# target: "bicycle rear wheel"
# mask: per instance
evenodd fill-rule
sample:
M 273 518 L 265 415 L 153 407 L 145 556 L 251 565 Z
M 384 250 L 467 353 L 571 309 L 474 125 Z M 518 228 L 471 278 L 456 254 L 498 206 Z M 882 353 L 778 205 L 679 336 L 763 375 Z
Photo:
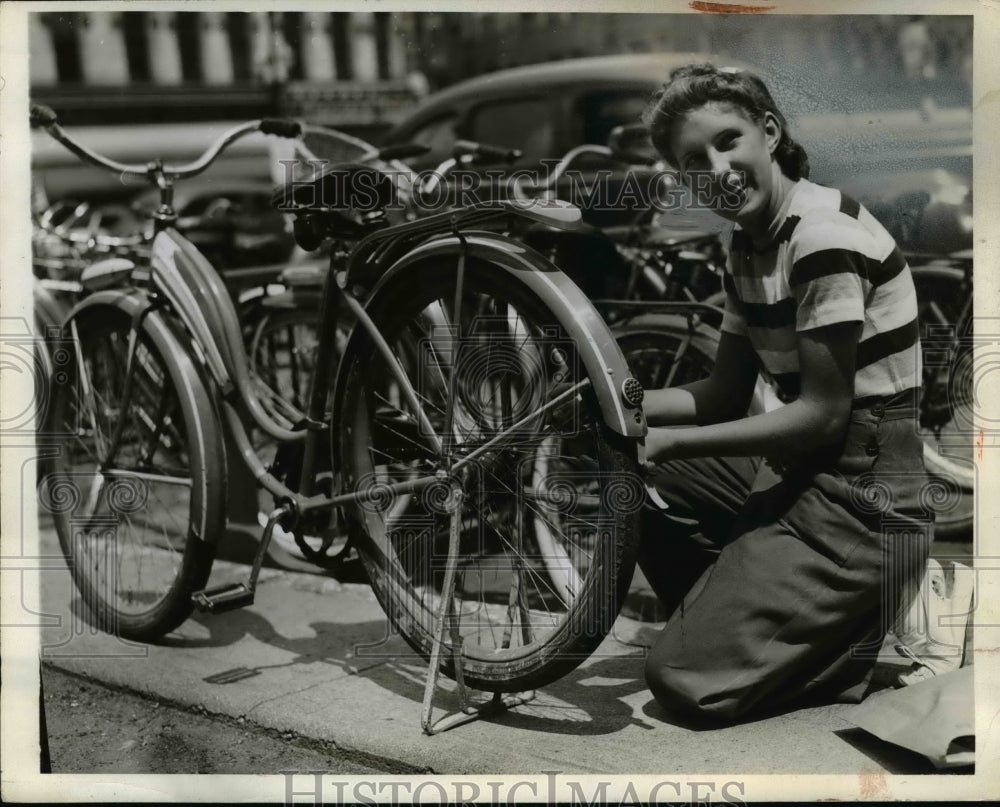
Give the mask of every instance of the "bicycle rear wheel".
M 319 314 L 318 305 L 297 308 L 265 310 L 255 323 L 248 351 L 251 369 L 265 386 L 293 408 L 292 412 L 301 417 L 308 405 L 309 385 L 313 371 L 318 340 Z M 289 410 L 277 414 L 288 418 Z
M 191 592 L 205 587 L 225 518 L 225 452 L 212 402 L 189 353 L 163 317 L 151 313 L 133 333 L 130 313 L 114 305 L 95 305 L 83 310 L 73 321 L 78 338 L 77 359 L 69 369 L 67 381 L 54 389 L 48 435 L 62 445 L 40 490 L 42 504 L 52 512 L 58 536 L 83 602 L 102 630 L 135 640 L 152 641 L 180 625 L 192 611 Z M 129 342 L 134 333 L 135 341 L 130 391 L 126 394 Z M 117 429 L 121 429 L 116 451 L 108 453 Z
M 425 658 L 431 654 L 436 615 L 442 599 L 452 517 L 459 523 L 459 551 L 452 623 L 461 643 L 464 681 L 479 690 L 512 691 L 534 688 L 555 680 L 582 662 L 608 633 L 629 587 L 635 562 L 643 488 L 637 474 L 635 444 L 611 432 L 603 421 L 574 343 L 563 335 L 556 316 L 528 288 L 486 264 L 469 261 L 457 314 L 454 265 L 428 266 L 394 279 L 372 298 L 367 309 L 407 378 L 400 384 L 368 333 L 358 328 L 345 356 L 346 381 L 338 435 L 346 489 L 367 490 L 373 500 L 346 508 L 348 521 L 377 597 L 404 639 Z M 569 591 L 556 589 L 531 530 L 530 520 L 557 507 L 562 557 L 579 571 L 579 583 Z M 388 486 L 427 477 L 442 477 L 419 492 L 395 493 Z M 540 411 L 559 393 L 568 404 Z M 538 453 L 545 452 L 544 472 L 539 474 Z M 405 391 L 407 384 L 415 391 L 416 407 Z M 454 648 L 455 636 L 449 632 L 444 639 Z M 449 660 L 444 672 L 456 674 Z
M 648 315 L 640 322 L 626 323 L 616 330 L 616 339 L 634 377 L 642 384 L 644 389 L 659 389 L 678 386 L 709 377 L 714 366 L 718 340 L 707 334 L 704 328 L 692 333 L 684 321 L 672 316 L 657 318 Z
M 972 535 L 975 508 L 974 504 L 975 470 L 973 455 L 974 423 L 972 353 L 962 341 L 972 337 L 965 331 L 971 312 L 971 302 L 966 295 L 964 272 L 956 267 L 928 265 L 911 268 L 918 299 L 918 310 L 923 356 L 923 379 L 920 408 L 921 437 L 924 443 L 924 460 L 927 471 L 944 485 L 938 505 L 935 509 L 935 537 L 950 539 L 968 539 Z M 947 355 L 951 361 L 941 362 L 941 355 Z

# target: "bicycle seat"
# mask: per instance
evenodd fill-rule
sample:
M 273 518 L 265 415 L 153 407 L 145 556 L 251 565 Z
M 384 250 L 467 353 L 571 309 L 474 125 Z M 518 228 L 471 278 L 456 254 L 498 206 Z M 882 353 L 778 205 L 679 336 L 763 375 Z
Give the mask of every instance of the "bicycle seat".
M 341 163 L 328 167 L 309 179 L 292 181 L 276 188 L 272 195 L 272 204 L 281 211 L 295 213 L 343 211 L 354 211 L 361 214 L 380 212 L 393 203 L 398 201 L 395 184 L 386 172 L 370 165 L 359 163 Z

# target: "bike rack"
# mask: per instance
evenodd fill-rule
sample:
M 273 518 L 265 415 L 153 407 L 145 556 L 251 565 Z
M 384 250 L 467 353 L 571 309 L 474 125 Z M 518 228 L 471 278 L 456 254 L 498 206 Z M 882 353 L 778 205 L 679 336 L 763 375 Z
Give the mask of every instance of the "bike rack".
M 434 735 L 481 718 L 502 712 L 533 700 L 535 696 L 535 691 L 505 694 L 495 691 L 490 700 L 480 704 L 472 703 L 464 680 L 462 654 L 462 639 L 458 632 L 458 619 L 454 611 L 454 590 L 459 545 L 461 504 L 464 493 L 456 484 L 453 488 L 454 499 L 452 503 L 449 530 L 449 548 L 440 604 L 437 613 L 430 661 L 424 689 L 421 723 L 424 734 Z M 445 646 L 444 635 L 447 629 L 451 635 L 450 650 L 460 704 L 460 711 L 444 716 L 436 722 L 432 721 L 435 695 L 441 671 L 441 653 Z

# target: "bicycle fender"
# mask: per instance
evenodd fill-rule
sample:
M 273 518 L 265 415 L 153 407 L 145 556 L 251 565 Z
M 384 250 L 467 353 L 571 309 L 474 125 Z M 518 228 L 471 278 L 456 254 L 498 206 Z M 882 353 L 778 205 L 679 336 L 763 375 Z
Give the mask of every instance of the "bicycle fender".
M 518 241 L 495 233 L 478 231 L 463 234 L 469 257 L 488 263 L 507 273 L 512 281 L 526 286 L 552 310 L 566 334 L 575 344 L 590 379 L 605 422 L 616 433 L 633 438 L 645 437 L 647 426 L 641 408 L 629 405 L 624 396 L 624 385 L 632 376 L 613 334 L 591 302 L 571 279 L 535 251 Z M 371 294 L 372 299 L 400 273 L 415 271 L 426 262 L 439 262 L 443 257 L 457 262 L 462 246 L 458 236 L 448 235 L 434 238 L 416 247 L 394 263 L 379 279 Z M 338 396 L 344 381 L 338 372 Z
M 73 322 L 92 308 L 101 306 L 114 307 L 126 314 L 134 321 L 142 319 L 151 327 L 163 332 L 172 343 L 178 352 L 187 352 L 186 346 L 181 345 L 177 335 L 177 330 L 160 311 L 153 310 L 156 304 L 146 291 L 137 288 L 123 289 L 107 289 L 90 294 L 74 305 L 65 318 L 63 326 L 64 335 Z
M 57 328 L 62 325 L 71 309 L 67 302 L 42 285 L 36 280 L 33 285 L 33 307 L 39 324 L 46 329 L 52 327 Z M 44 331 L 35 335 L 43 338 L 49 335 Z
M 128 289 L 109 289 L 95 292 L 86 296 L 73 306 L 66 318 L 66 323 L 75 318 L 88 309 L 98 305 L 104 305 L 118 308 L 132 317 L 136 316 L 146 309 L 152 307 L 153 303 L 145 291 L 135 288 Z
M 68 315 L 63 326 L 64 333 L 69 333 L 74 321 L 87 313 L 91 309 L 101 307 L 113 307 L 123 312 L 133 320 L 143 319 L 143 326 L 158 333 L 177 355 L 191 354 L 194 342 L 183 343 L 184 332 L 179 322 L 154 309 L 155 303 L 143 289 L 106 289 L 89 295 L 75 305 Z M 202 522 L 194 533 L 202 542 L 217 544 L 220 535 Z M 211 390 L 206 386 L 205 394 L 211 396 Z M 222 429 L 221 424 L 216 423 L 216 429 Z M 227 462 L 224 457 L 222 461 L 224 468 Z M 207 380 L 202 379 L 202 384 L 208 384 Z M 196 368 L 198 362 L 192 361 Z M 225 495 L 221 490 L 219 495 Z
M 265 433 L 280 441 L 299 441 L 304 439 L 305 432 L 286 429 L 274 423 L 262 407 L 253 385 L 239 318 L 232 300 L 219 275 L 197 248 L 176 231 L 168 229 L 158 234 L 154 240 L 151 262 L 152 277 L 156 286 L 173 304 L 178 316 L 195 339 L 199 352 L 224 397 L 236 396 L 239 404 Z

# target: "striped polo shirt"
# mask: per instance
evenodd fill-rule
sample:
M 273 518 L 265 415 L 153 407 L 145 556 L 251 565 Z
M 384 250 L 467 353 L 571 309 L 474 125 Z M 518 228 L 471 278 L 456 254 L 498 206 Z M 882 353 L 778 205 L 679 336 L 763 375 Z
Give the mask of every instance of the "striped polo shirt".
M 775 238 L 761 250 L 755 249 L 745 231 L 734 229 L 724 280 L 727 301 L 722 330 L 747 337 L 756 351 L 763 374 L 776 385 L 782 401 L 792 400 L 801 392 L 796 333 L 841 322 L 863 322 L 857 353 L 854 397 L 887 396 L 918 386 L 922 382 L 916 295 L 908 265 L 892 237 L 863 206 L 832 188 L 798 180 L 772 230 Z

